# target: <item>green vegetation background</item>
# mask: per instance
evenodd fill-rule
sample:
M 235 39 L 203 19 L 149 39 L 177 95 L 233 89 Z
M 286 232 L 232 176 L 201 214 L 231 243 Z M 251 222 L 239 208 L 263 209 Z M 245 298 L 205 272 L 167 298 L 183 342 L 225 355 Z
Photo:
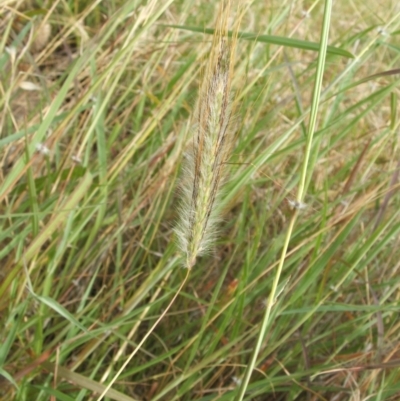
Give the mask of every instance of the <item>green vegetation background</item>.
M 178 297 L 143 345 L 137 347 L 174 296 L 186 275 L 176 248 L 173 231 L 179 199 L 178 184 L 181 162 L 191 137 L 193 108 L 212 37 L 203 29 L 212 28 L 219 4 L 202 0 L 4 1 L 0 4 L 0 308 L 0 400 L 97 400 L 111 380 L 116 380 L 105 399 L 122 400 L 235 400 L 254 348 L 266 307 L 272 308 L 253 373 L 243 400 L 400 400 L 399 307 L 399 204 L 398 187 L 399 153 L 398 85 L 400 8 L 397 1 L 335 1 L 329 21 L 324 21 L 331 2 L 249 1 L 241 25 L 242 36 L 238 41 L 233 86 L 239 106 L 236 112 L 237 136 L 221 207 L 224 219 L 211 253 L 199 259 Z M 324 70 L 319 70 L 318 53 L 323 27 L 330 30 Z M 323 73 L 319 101 L 312 95 L 318 72 Z M 289 242 L 280 276 L 276 276 L 286 238 Z M 316 128 L 310 130 L 310 110 L 317 111 Z M 298 203 L 298 185 L 305 187 L 302 203 Z M 118 370 L 135 350 L 135 355 L 119 375 Z M 277 278 L 273 305 L 267 301 Z M 297 220 L 287 235 L 294 213 Z

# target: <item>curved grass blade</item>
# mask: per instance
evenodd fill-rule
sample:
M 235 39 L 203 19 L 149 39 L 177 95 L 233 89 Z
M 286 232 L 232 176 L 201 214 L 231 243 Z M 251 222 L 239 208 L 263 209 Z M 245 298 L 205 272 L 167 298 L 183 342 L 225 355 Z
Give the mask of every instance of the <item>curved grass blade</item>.
M 90 378 L 80 374 L 72 371 L 62 366 L 57 366 L 50 362 L 46 361 L 41 364 L 45 369 L 51 372 L 57 371 L 58 377 L 71 382 L 75 384 L 79 387 L 84 388 L 91 391 L 95 393 L 101 393 L 107 386 L 94 380 Z M 106 394 L 110 399 L 118 401 L 137 401 L 137 399 L 133 398 L 118 391 L 113 389 L 108 389 Z
M 266 43 L 312 51 L 320 51 L 320 43 L 319 43 L 273 35 L 260 35 L 252 33 L 242 32 L 237 32 L 237 38 L 241 39 Z M 211 28 L 205 28 L 192 26 L 168 24 L 162 26 L 173 28 L 213 35 L 215 30 Z M 348 51 L 340 48 L 327 45 L 327 54 L 342 56 L 348 58 L 354 58 L 354 55 Z M 233 31 L 228 31 L 228 38 L 233 35 Z

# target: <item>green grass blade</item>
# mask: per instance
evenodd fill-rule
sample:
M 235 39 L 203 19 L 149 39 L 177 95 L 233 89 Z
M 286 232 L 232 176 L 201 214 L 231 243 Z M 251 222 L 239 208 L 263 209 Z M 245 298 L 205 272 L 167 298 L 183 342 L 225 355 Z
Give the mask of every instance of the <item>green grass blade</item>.
M 239 32 L 237 38 L 254 42 L 267 43 L 281 46 L 288 47 L 319 52 L 320 48 L 320 44 L 303 40 L 271 35 L 258 35 L 253 33 L 243 32 Z M 192 26 L 178 25 L 169 24 L 162 26 L 178 29 L 201 33 L 210 35 L 214 35 L 215 30 L 211 28 L 204 28 Z M 343 49 L 328 45 L 326 52 L 330 55 L 336 55 L 348 58 L 354 58 L 353 54 Z M 229 36 L 233 35 L 233 31 L 228 31 Z

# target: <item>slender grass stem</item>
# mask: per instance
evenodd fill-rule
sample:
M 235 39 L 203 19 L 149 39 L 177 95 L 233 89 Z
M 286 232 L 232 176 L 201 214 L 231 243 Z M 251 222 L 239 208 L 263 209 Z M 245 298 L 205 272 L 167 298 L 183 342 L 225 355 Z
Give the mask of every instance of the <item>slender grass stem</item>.
M 165 309 L 156 321 L 146 333 L 146 334 L 139 343 L 129 356 L 110 382 L 103 391 L 97 399 L 97 401 L 101 401 L 104 397 L 121 374 L 131 361 L 136 354 L 164 317 L 167 313 L 173 304 L 183 288 L 189 276 L 189 270 L 188 270 L 184 280 L 183 280 L 178 289 L 175 293 L 172 299 Z
M 310 123 L 308 133 L 304 158 L 302 166 L 301 176 L 297 196 L 297 200 L 298 204 L 302 204 L 305 191 L 305 187 L 310 157 L 316 125 L 318 108 L 322 84 L 327 48 L 332 4 L 332 0 L 325 0 L 325 7 L 324 16 L 316 76 L 314 87 L 311 109 Z M 278 266 L 276 271 L 268 301 L 267 307 L 262 321 L 259 334 L 249 363 L 246 369 L 245 375 L 240 387 L 239 392 L 235 400 L 242 401 L 248 386 L 253 371 L 256 365 L 258 356 L 263 342 L 266 337 L 271 315 L 272 308 L 276 301 L 277 290 L 282 271 L 290 240 L 298 214 L 298 210 L 295 210 L 291 218 L 283 246 Z

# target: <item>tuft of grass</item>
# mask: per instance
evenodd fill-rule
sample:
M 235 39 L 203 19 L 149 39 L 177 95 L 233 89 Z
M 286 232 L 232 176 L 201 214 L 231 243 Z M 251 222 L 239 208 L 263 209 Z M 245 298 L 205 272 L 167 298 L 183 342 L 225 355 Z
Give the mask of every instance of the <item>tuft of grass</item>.
M 0 327 L 0 399 L 9 401 L 104 400 L 128 401 L 243 400 L 396 400 L 400 392 L 399 375 L 400 336 L 398 318 L 400 254 L 399 171 L 399 46 L 400 19 L 398 1 L 374 2 L 337 0 L 332 6 L 330 24 L 324 22 L 325 2 L 231 1 L 231 10 L 241 4 L 241 30 L 229 22 L 228 36 L 213 40 L 220 3 L 195 0 L 21 1 L 0 1 Z M 200 132 L 191 106 L 197 93 L 205 99 L 204 88 L 210 87 L 218 58 L 225 54 L 228 88 L 236 88 L 227 111 L 236 135 L 214 166 L 221 168 L 217 194 L 211 208 L 215 213 L 215 227 L 198 225 L 197 233 L 218 231 L 219 210 L 224 210 L 223 228 L 209 245 L 214 257 L 197 258 L 195 268 L 183 270 L 174 243 L 173 223 L 178 217 L 177 205 L 183 195 L 176 192 L 184 152 L 191 154 L 192 171 L 205 165 L 193 145 Z M 194 240 L 190 251 L 186 246 L 185 266 L 192 265 L 204 245 Z M 323 26 L 329 27 L 324 65 L 319 54 Z M 211 194 L 199 191 L 196 204 L 210 205 Z M 194 176 L 191 172 L 186 199 L 192 203 Z M 204 116 L 212 115 L 198 102 L 196 110 Z M 217 183 L 210 174 L 202 186 Z M 215 96 L 204 105 L 218 104 Z M 317 83 L 319 98 L 312 95 Z

